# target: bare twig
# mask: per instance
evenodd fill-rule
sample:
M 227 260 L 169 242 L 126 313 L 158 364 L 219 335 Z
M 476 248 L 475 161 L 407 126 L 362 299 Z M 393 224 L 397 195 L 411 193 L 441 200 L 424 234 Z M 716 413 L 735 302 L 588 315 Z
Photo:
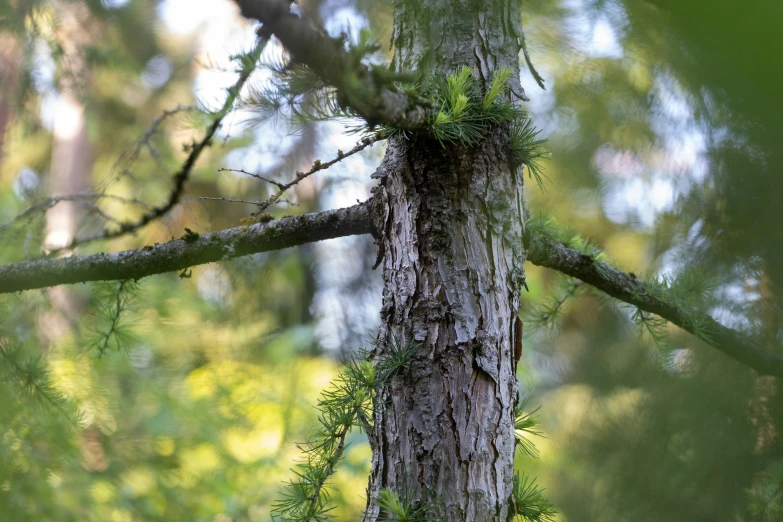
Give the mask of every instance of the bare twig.
M 230 112 L 242 88 L 249 78 L 269 38 L 260 36 L 253 51 L 249 55 L 247 61 L 242 64 L 239 77 L 233 86 L 228 89 L 228 96 L 221 109 L 217 114 L 200 141 L 193 143 L 190 147 L 190 152 L 173 179 L 174 187 L 165 203 L 152 208 L 137 220 L 133 222 L 126 222 L 114 230 L 104 230 L 101 234 L 80 238 L 74 238 L 68 245 L 50 252 L 54 254 L 63 250 L 70 250 L 80 245 L 98 240 L 115 238 L 136 230 L 165 215 L 179 202 L 183 194 L 185 185 L 196 163 L 204 149 L 208 147 L 226 115 Z M 157 120 L 162 121 L 165 116 L 161 115 Z M 156 128 L 155 123 L 150 129 Z
M 304 179 L 320 171 L 328 168 L 348 157 L 354 155 L 380 140 L 385 139 L 380 133 L 374 135 L 362 138 L 352 149 L 345 153 L 339 150 L 336 157 L 331 160 L 326 162 L 316 161 L 308 171 L 304 172 L 297 172 L 293 180 L 284 184 L 273 182 L 280 189 L 259 205 L 259 209 L 253 215 L 257 215 L 265 211 L 267 208 L 281 200 L 283 193 L 300 182 Z
M 128 172 L 129 168 L 138 158 L 144 148 L 147 148 L 154 157 L 157 152 L 151 145 L 151 139 L 165 120 L 170 117 L 180 113 L 197 109 L 193 106 L 186 106 L 181 104 L 172 109 L 165 110 L 158 116 L 155 119 L 148 129 L 144 133 L 134 144 L 134 145 L 121 154 L 115 163 L 112 169 L 114 172 L 123 162 L 126 166 L 117 177 L 118 178 Z
M 260 180 L 274 185 L 281 189 L 284 189 L 284 183 L 278 182 L 267 178 L 258 174 L 253 173 L 246 171 L 242 169 L 238 169 L 220 168 L 217 172 L 229 172 L 240 173 Z
M 238 203 L 249 204 L 257 206 L 266 208 L 268 206 L 266 201 L 251 201 L 247 200 L 235 199 L 223 197 L 199 197 L 198 199 L 202 200 L 221 201 L 232 203 Z M 291 206 L 298 206 L 298 204 L 286 199 L 278 199 L 275 203 L 283 203 L 287 204 Z
M 80 193 L 49 197 L 34 204 L 23 211 L 10 221 L 0 226 L 0 232 L 10 228 L 21 221 L 31 219 L 36 215 L 44 212 L 61 202 L 85 202 L 84 204 L 94 208 L 94 202 L 103 199 L 107 199 L 117 201 L 124 204 L 134 205 L 149 209 L 149 205 L 141 200 L 109 194 L 93 193 Z

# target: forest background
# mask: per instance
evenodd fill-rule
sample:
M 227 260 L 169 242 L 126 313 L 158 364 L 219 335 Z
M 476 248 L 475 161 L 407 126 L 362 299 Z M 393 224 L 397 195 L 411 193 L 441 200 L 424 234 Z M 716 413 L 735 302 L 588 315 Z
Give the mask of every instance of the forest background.
M 371 237 L 362 235 L 249 257 L 140 280 L 124 312 L 123 336 L 100 346 L 116 285 L 86 285 L 0 296 L 2 329 L 50 372 L 53 393 L 65 393 L 83 413 L 80 429 L 36 393 L 21 394 L 10 381 L 0 381 L 0 512 L 10 520 L 141 520 L 266 521 L 317 415 L 313 406 L 344 360 L 370 344 L 379 318 L 381 286 Z M 528 0 L 523 8 L 528 50 L 547 87 L 542 91 L 525 68 L 521 81 L 531 100 L 525 107 L 553 155 L 545 163 L 545 191 L 528 184 L 529 208 L 557 218 L 597 243 L 625 271 L 671 277 L 688 272 L 702 286 L 702 306 L 722 323 L 767 340 L 767 346 L 783 346 L 783 253 L 781 151 L 783 71 L 783 7 L 769 0 L 754 3 L 652 0 Z M 625 309 L 546 269 L 528 266 L 529 292 L 524 294 L 525 343 L 518 376 L 543 422 L 538 461 L 520 458 L 519 467 L 536 476 L 565 521 L 782 520 L 783 444 L 779 435 L 783 404 L 776 380 L 760 376 L 671 326 L 655 325 L 641 333 Z M 105 189 L 118 197 L 160 201 L 201 122 L 188 110 L 170 116 L 128 170 L 127 156 L 159 115 L 183 103 L 218 109 L 236 78 L 229 57 L 252 46 L 254 29 L 228 0 L 125 0 L 42 2 L 0 2 L 0 264 L 38 255 L 31 248 L 44 240 L 56 245 L 70 216 L 78 216 L 80 233 L 100 231 L 108 216 L 125 220 L 139 210 L 122 201 L 79 201 L 46 210 L 41 204 L 49 194 Z M 283 119 L 247 126 L 251 113 L 233 113 L 197 166 L 182 202 L 164 219 L 107 245 L 116 251 L 181 237 L 186 226 L 200 233 L 239 225 L 254 206 L 198 197 L 265 199 L 271 185 L 227 169 L 242 169 L 281 179 L 352 148 L 358 138 L 340 122 L 319 123 L 294 132 Z M 274 216 L 347 206 L 367 199 L 384 145 L 377 144 L 297 185 L 291 205 L 272 209 Z M 391 6 L 375 0 L 309 0 L 298 8 L 333 35 L 368 28 L 381 43 L 390 40 Z M 370 453 L 363 434 L 356 430 L 333 484 L 337 519 L 354 520 L 363 507 Z M 80 165 L 81 177 L 67 178 L 63 164 Z M 263 58 L 274 62 L 281 49 L 272 44 Z M 267 81 L 262 70 L 251 78 L 250 85 Z M 37 209 L 19 222 L 13 219 L 31 206 Z

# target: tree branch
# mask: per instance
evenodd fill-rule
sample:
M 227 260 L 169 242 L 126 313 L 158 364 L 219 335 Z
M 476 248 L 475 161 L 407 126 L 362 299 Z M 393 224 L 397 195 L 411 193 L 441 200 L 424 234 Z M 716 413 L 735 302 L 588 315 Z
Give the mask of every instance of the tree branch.
M 761 347 L 740 333 L 722 325 L 706 314 L 693 310 L 685 310 L 681 304 L 676 306 L 650 292 L 643 282 L 634 276 L 611 267 L 603 263 L 594 261 L 591 257 L 543 235 L 534 235 L 530 239 L 527 259 L 534 264 L 550 268 L 579 279 L 615 298 L 647 312 L 655 314 L 691 333 L 697 335 L 692 319 L 694 314 L 698 314 L 700 326 L 705 327 L 709 337 L 707 343 L 732 358 L 755 370 L 758 374 L 783 377 L 783 358 Z
M 372 199 L 352 207 L 286 218 L 266 223 L 237 227 L 200 236 L 188 234 L 179 239 L 156 245 L 117 253 L 85 255 L 54 259 L 42 259 L 0 266 L 0 294 L 89 281 L 138 279 L 151 275 L 184 269 L 198 265 L 345 236 L 374 233 L 371 215 Z M 556 270 L 585 282 L 619 300 L 661 317 L 694 335 L 699 335 L 691 317 L 698 313 L 701 330 L 706 329 L 709 336 L 707 343 L 762 375 L 783 376 L 783 358 L 763 348 L 744 335 L 722 325 L 706 314 L 671 303 L 657 296 L 638 278 L 602 263 L 543 234 L 532 234 L 527 243 L 527 259 L 534 264 Z
M 60 285 L 92 281 L 139 279 L 150 275 L 185 269 L 192 266 L 290 247 L 327 239 L 372 232 L 369 201 L 347 208 L 284 218 L 264 224 L 257 224 L 246 227 L 242 226 L 203 235 L 187 234 L 180 239 L 139 249 L 107 254 L 103 253 L 52 259 L 42 259 L 0 266 L 0 294 Z
M 432 108 L 426 100 L 390 88 L 390 82 L 385 81 L 363 64 L 351 59 L 345 51 L 343 41 L 328 36 L 291 12 L 289 0 L 235 0 L 244 16 L 262 22 L 264 31 L 274 34 L 291 54 L 295 61 L 307 65 L 327 84 L 336 88 L 343 103 L 350 107 L 370 124 L 384 124 L 404 130 L 411 130 L 425 126 L 426 113 Z

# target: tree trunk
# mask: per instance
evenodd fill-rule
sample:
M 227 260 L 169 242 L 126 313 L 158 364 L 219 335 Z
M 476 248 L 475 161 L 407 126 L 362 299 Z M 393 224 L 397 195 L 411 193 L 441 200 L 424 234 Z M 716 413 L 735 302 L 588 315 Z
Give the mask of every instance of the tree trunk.
M 87 133 L 87 123 L 83 99 L 90 72 L 83 55 L 85 46 L 89 43 L 91 35 L 87 31 L 89 17 L 86 7 L 78 5 L 71 6 L 59 5 L 58 14 L 60 19 L 56 36 L 58 45 L 63 50 L 57 79 L 59 98 L 54 122 L 50 182 L 50 189 L 53 196 L 87 192 L 90 184 L 91 156 Z M 59 204 L 47 212 L 47 234 L 45 243 L 48 248 L 61 248 L 71 243 L 77 233 L 83 211 L 78 202 L 59 202 Z
M 90 22 L 86 6 L 62 4 L 58 6 L 59 23 L 55 37 L 62 52 L 58 72 L 57 82 L 59 94 L 52 135 L 53 139 L 50 167 L 50 194 L 54 196 L 89 192 L 92 160 L 88 137 L 86 112 L 83 100 L 91 72 L 83 54 L 94 35 L 87 31 L 87 27 L 95 28 Z M 68 330 L 75 328 L 79 312 L 85 305 L 70 288 L 56 287 L 47 291 L 53 312 L 43 315 L 41 332 L 42 338 L 50 343 L 58 339 Z M 86 213 L 77 201 L 63 201 L 47 211 L 45 248 L 50 249 L 66 247 L 76 237 L 81 221 Z
M 419 346 L 412 363 L 394 384 L 380 392 L 375 411 L 375 429 L 369 436 L 374 453 L 365 521 L 379 518 L 378 495 L 386 487 L 410 502 L 434 502 L 440 505 L 432 514 L 450 521 L 506 521 L 510 517 L 514 453 L 514 411 L 518 393 L 512 342 L 524 273 L 522 173 L 511 160 L 507 128 L 497 127 L 477 147 L 447 146 L 420 137 L 392 140 L 378 174 L 382 178 L 377 193 L 388 203 L 379 210 L 379 242 L 383 255 L 384 294 L 378 352 L 383 353 L 391 343 L 414 343 Z M 514 0 L 490 2 L 459 0 L 396 1 L 395 6 L 395 63 L 401 70 L 433 70 L 448 74 L 468 64 L 480 85 L 485 86 L 499 68 L 511 69 L 512 89 L 519 95 L 518 66 L 520 11 Z
M 14 115 L 17 93 L 19 86 L 21 63 L 23 58 L 21 46 L 15 38 L 9 35 L 0 35 L 0 83 L 3 87 L 0 91 L 0 173 L 2 168 L 5 140 L 5 134 Z

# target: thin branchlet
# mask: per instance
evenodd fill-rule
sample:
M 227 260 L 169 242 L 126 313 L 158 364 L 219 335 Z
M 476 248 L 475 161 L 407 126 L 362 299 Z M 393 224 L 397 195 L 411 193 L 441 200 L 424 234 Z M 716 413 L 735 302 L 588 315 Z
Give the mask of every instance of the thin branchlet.
M 96 309 L 93 314 L 96 324 L 90 328 L 92 335 L 87 344 L 88 348 L 95 349 L 99 356 L 103 356 L 109 348 L 122 349 L 129 349 L 135 339 L 131 329 L 133 320 L 132 315 L 135 309 L 135 303 L 138 293 L 138 284 L 129 280 L 125 280 L 116 285 L 104 283 L 95 285 L 95 291 L 97 299 Z
M 369 202 L 348 208 L 287 218 L 250 227 L 241 226 L 205 235 L 195 242 L 187 243 L 179 240 L 113 254 L 95 254 L 56 259 L 42 259 L 0 266 L 0 293 L 16 292 L 29 289 L 91 281 L 137 279 L 156 274 L 179 270 L 201 264 L 343 236 L 374 233 Z M 763 375 L 783 376 L 783 358 L 758 344 L 747 334 L 724 326 L 702 311 L 708 305 L 703 299 L 715 286 L 714 280 L 699 273 L 678 278 L 670 284 L 662 285 L 653 278 L 644 279 L 614 268 L 601 248 L 571 231 L 558 226 L 550 217 L 538 215 L 528 218 L 523 238 L 529 262 L 579 279 L 601 291 L 607 296 L 661 317 L 698 337 L 729 356 Z
M 584 283 L 580 280 L 573 278 L 565 277 L 560 279 L 556 292 L 550 297 L 544 299 L 539 303 L 525 311 L 524 318 L 525 324 L 530 326 L 528 331 L 533 332 L 540 329 L 553 329 L 557 327 L 563 315 L 566 305 L 576 298 L 580 289 Z
M 380 47 L 368 37 L 366 31 L 361 33 L 359 43 L 346 46 L 346 38 L 333 38 L 291 12 L 288 0 L 235 0 L 244 16 L 261 21 L 265 30 L 273 34 L 280 40 L 292 57 L 290 64 L 295 67 L 306 67 L 311 72 L 310 84 L 314 84 L 313 77 L 326 88 L 301 89 L 290 89 L 294 97 L 309 93 L 326 93 L 330 103 L 339 107 L 339 111 L 364 119 L 370 127 L 377 124 L 384 124 L 403 129 L 414 129 L 422 126 L 425 116 L 431 107 L 427 100 L 404 93 L 395 87 L 395 83 L 408 77 L 381 66 L 369 65 L 362 60 Z M 274 109 L 278 102 L 273 98 L 278 94 L 273 92 L 271 103 L 262 110 Z
M 259 36 L 254 48 L 249 52 L 235 58 L 238 63 L 239 76 L 236 82 L 227 89 L 228 96 L 220 109 L 210 115 L 211 120 L 202 138 L 187 147 L 188 155 L 173 178 L 174 186 L 165 202 L 151 208 L 138 219 L 131 222 L 125 222 L 113 229 L 105 229 L 102 233 L 84 237 L 76 237 L 65 246 L 51 250 L 50 255 L 63 251 L 71 250 L 78 246 L 98 240 L 115 238 L 134 231 L 167 214 L 178 204 L 182 197 L 187 182 L 195 165 L 202 153 L 210 144 L 215 134 L 221 126 L 224 119 L 231 111 L 242 89 L 255 69 L 256 64 L 269 39 L 265 36 Z M 161 122 L 163 117 L 158 117 Z
M 262 214 L 271 206 L 277 203 L 283 202 L 292 203 L 281 198 L 284 193 L 305 179 L 320 171 L 327 169 L 341 161 L 362 151 L 368 147 L 384 138 L 381 134 L 376 133 L 370 136 L 366 136 L 359 141 L 353 148 L 346 152 L 338 151 L 337 156 L 329 161 L 323 162 L 319 160 L 315 161 L 311 168 L 304 172 L 297 172 L 292 180 L 284 183 L 270 180 L 260 175 L 247 172 L 243 170 L 221 169 L 242 173 L 272 184 L 276 186 L 278 190 L 264 201 L 254 201 L 236 200 L 225 198 L 200 198 L 205 199 L 254 204 L 258 207 L 252 216 L 257 216 Z
M 83 426 L 83 414 L 72 400 L 55 388 L 50 376 L 49 368 L 43 358 L 26 355 L 24 350 L 20 347 L 11 347 L 8 338 L 2 336 L 0 331 L 0 381 L 10 384 L 12 389 L 16 391 L 20 398 L 31 399 L 35 403 L 60 415 L 77 428 Z
M 529 260 L 538 265 L 548 267 L 585 282 L 631 308 L 631 317 L 651 339 L 666 350 L 662 342 L 668 332 L 662 321 L 670 322 L 690 333 L 708 345 L 714 347 L 763 375 L 783 376 L 783 358 L 759 346 L 748 336 L 721 324 L 699 308 L 704 305 L 704 299 L 715 286 L 714 278 L 689 271 L 679 278 L 655 277 L 641 277 L 618 270 L 598 246 L 569 229 L 559 227 L 553 218 L 541 215 L 531 217 L 526 224 L 525 239 Z
M 416 350 L 416 346 L 394 344 L 389 347 L 389 353 L 373 364 L 366 358 L 349 361 L 338 377 L 322 394 L 318 402 L 319 416 L 318 427 L 308 442 L 298 445 L 305 457 L 303 461 L 295 472 L 296 478 L 290 481 L 284 494 L 273 506 L 273 514 L 291 522 L 319 522 L 328 518 L 331 508 L 328 482 L 344 454 L 347 436 L 353 427 L 358 427 L 366 431 L 372 430 L 372 409 L 377 391 L 390 382 L 398 373 L 406 368 Z

